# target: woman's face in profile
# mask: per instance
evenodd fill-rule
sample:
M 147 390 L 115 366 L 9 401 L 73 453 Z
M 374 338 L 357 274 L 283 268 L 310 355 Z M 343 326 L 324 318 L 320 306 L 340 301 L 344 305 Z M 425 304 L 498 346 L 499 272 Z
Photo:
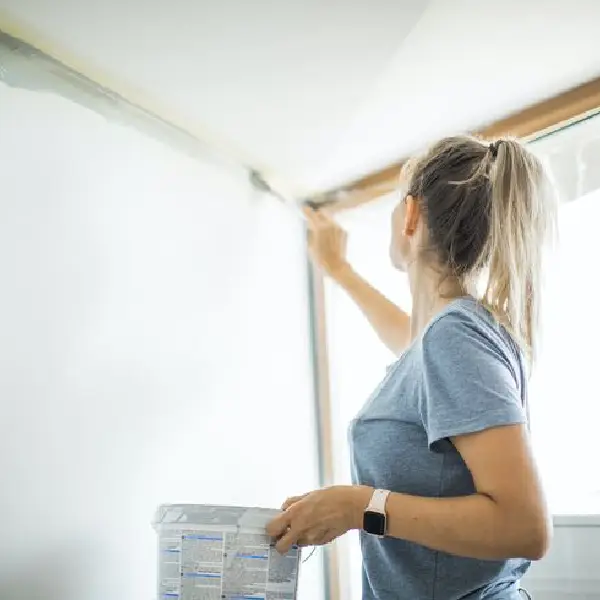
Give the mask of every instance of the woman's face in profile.
M 409 246 L 409 241 L 404 234 L 405 223 L 406 219 L 406 205 L 404 193 L 401 189 L 401 194 L 400 199 L 392 213 L 391 220 L 391 236 L 389 253 L 392 264 L 395 268 L 401 271 L 406 271 Z
M 393 266 L 400 271 L 406 271 L 410 256 L 410 248 L 411 250 L 410 238 L 406 235 L 407 225 L 407 196 L 410 183 L 409 179 L 410 165 L 410 160 L 402 169 L 399 180 L 398 195 L 399 200 L 391 216 L 391 237 L 389 254 Z

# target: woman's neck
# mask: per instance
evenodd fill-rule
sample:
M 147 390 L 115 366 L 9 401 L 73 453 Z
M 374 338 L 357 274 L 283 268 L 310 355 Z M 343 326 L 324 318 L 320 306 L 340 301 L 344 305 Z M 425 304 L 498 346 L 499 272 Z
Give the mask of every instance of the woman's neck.
M 455 277 L 442 277 L 439 272 L 432 268 L 415 265 L 415 269 L 409 269 L 408 275 L 412 298 L 411 327 L 411 341 L 420 336 L 431 320 L 451 302 L 457 298 L 467 295 L 466 290 Z

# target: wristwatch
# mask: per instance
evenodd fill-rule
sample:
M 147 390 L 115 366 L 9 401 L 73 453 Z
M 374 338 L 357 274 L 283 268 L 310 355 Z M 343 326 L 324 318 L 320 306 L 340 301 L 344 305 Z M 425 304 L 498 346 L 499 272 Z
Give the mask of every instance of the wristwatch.
M 380 537 L 385 537 L 387 530 L 387 523 L 386 502 L 390 492 L 386 490 L 376 489 L 373 493 L 369 504 L 365 510 L 363 516 L 363 530 L 367 533 Z

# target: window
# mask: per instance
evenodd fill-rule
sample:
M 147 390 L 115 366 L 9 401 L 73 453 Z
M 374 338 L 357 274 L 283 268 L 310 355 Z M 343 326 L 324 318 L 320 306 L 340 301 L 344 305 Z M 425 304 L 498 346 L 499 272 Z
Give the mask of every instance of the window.
M 552 510 L 561 514 L 600 514 L 600 472 L 597 467 L 597 452 L 595 438 L 598 433 L 597 417 L 600 413 L 600 391 L 597 385 L 597 341 L 600 337 L 600 322 L 595 315 L 595 299 L 599 297 L 600 285 L 596 275 L 598 250 L 595 246 L 600 220 L 600 115 L 532 143 L 533 150 L 546 160 L 555 178 L 562 203 L 558 213 L 559 244 L 549 263 L 544 300 L 544 326 L 540 360 L 531 382 L 532 427 L 534 446 L 547 489 Z
M 560 245 L 552 254 L 544 295 L 544 327 L 541 354 L 531 385 L 532 425 L 535 450 L 547 489 L 552 510 L 557 514 L 579 514 L 600 513 L 600 472 L 597 467 L 596 438 L 600 413 L 600 393 L 597 383 L 596 367 L 600 334 L 600 320 L 595 314 L 600 292 L 597 271 L 599 254 L 595 246 L 600 220 L 600 115 L 532 143 L 533 150 L 547 161 L 556 180 L 562 202 L 559 212 Z M 360 312 L 344 292 L 328 281 L 326 285 L 326 298 L 336 480 L 343 482 L 350 480 L 347 432 L 349 423 L 394 358 L 381 344 Z M 357 270 L 391 299 L 410 310 L 410 297 L 406 277 L 393 269 L 387 257 L 390 232 L 390 216 L 398 198 L 389 197 L 342 214 L 338 220 L 349 231 L 349 258 Z M 359 600 L 360 596 L 360 555 L 356 537 L 339 540 L 342 593 L 343 597 Z

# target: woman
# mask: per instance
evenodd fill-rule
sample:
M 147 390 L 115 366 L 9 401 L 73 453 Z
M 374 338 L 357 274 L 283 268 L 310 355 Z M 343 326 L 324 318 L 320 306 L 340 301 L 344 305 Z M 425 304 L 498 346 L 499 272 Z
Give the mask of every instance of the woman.
M 413 299 L 412 315 L 405 314 L 360 278 L 344 259 L 345 233 L 324 215 L 307 211 L 311 224 L 311 252 L 317 263 L 352 296 L 386 345 L 401 356 L 351 425 L 353 486 L 335 486 L 286 500 L 281 514 L 266 528 L 282 553 L 294 545 L 323 545 L 352 529 L 361 530 L 364 600 L 447 600 L 456 599 L 517 600 L 519 581 L 531 563 L 546 554 L 551 536 L 551 524 L 529 442 L 527 419 L 527 364 L 535 358 L 543 246 L 553 222 L 555 208 L 543 168 L 536 157 L 518 142 L 508 138 L 489 144 L 470 137 L 450 137 L 438 143 L 402 170 L 403 197 L 392 217 L 391 260 L 396 268 L 407 272 Z M 484 291 L 478 295 L 476 284 L 483 279 Z

